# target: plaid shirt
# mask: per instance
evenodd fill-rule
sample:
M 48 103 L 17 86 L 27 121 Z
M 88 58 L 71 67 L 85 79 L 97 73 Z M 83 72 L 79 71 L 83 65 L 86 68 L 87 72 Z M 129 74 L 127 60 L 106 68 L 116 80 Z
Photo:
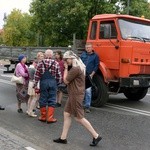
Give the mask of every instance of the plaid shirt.
M 40 79 L 44 73 L 45 72 L 45 68 L 44 65 L 45 64 L 46 65 L 46 69 L 47 69 L 51 66 L 50 70 L 49 70 L 52 76 L 54 76 L 58 84 L 61 83 L 62 83 L 62 77 L 59 64 L 58 62 L 52 59 L 44 59 L 44 60 L 39 62 L 37 65 L 36 70 L 34 76 L 35 86 L 37 86 L 37 84 Z M 44 64 L 43 63 L 44 62 Z

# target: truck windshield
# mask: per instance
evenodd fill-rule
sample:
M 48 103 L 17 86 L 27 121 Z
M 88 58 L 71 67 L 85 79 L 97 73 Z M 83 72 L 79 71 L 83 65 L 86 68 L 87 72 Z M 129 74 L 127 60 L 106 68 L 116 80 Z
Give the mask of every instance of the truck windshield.
M 140 40 L 145 42 L 149 41 L 147 42 L 150 42 L 150 24 L 149 22 L 145 23 L 145 22 L 126 19 L 120 19 L 118 20 L 121 33 L 122 38 L 125 39 Z

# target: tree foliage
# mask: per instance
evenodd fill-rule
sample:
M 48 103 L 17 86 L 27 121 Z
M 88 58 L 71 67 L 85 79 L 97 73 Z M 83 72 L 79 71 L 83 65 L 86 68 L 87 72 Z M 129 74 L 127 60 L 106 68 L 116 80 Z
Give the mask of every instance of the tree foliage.
M 130 5 L 129 14 L 132 15 L 141 17 L 143 15 L 150 20 L 150 5 L 147 0 L 85 0 L 43 0 L 33 0 L 30 6 L 30 15 L 23 13 L 19 10 L 13 10 L 7 19 L 6 25 L 4 27 L 4 40 L 7 45 L 20 46 L 36 46 L 34 45 L 43 46 L 66 46 L 72 44 L 72 39 L 75 32 L 76 38 L 81 39 L 86 39 L 89 21 L 93 16 L 97 14 L 110 13 L 114 13 L 127 14 L 128 8 L 128 2 L 130 2 L 129 7 Z
M 11 14 L 7 16 L 7 22 L 5 26 L 4 24 L 4 34 L 3 38 L 6 45 L 13 46 L 25 46 L 34 45 L 35 41 L 35 36 L 31 29 L 32 17 L 26 13 L 21 13 L 21 11 L 19 10 L 14 9 L 11 13 Z
M 81 39 L 86 37 L 87 27 L 90 18 L 99 13 L 114 13 L 115 11 L 115 7 L 114 9 L 113 4 L 117 1 L 111 2 L 112 1 L 109 2 L 105 0 L 92 0 L 94 1 L 89 0 L 83 1 L 85 0 L 60 0 L 62 1 L 56 0 L 34 0 L 31 5 L 31 7 L 30 11 L 34 18 L 35 24 L 36 27 L 38 32 L 43 38 L 44 45 L 53 45 L 51 46 L 60 45 L 69 45 L 72 40 L 73 33 L 76 33 L 77 38 L 81 38 Z

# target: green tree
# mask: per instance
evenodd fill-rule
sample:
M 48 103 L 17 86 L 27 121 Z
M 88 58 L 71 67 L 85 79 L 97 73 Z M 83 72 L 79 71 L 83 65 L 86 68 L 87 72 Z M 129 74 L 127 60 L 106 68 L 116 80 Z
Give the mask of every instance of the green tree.
M 3 43 L 3 32 L 4 31 L 0 30 L 0 45 L 4 44 Z
M 120 6 L 123 8 L 121 12 L 120 10 L 120 13 L 125 14 L 127 14 L 127 10 L 129 9 L 129 15 L 137 16 L 138 17 L 145 16 L 145 18 L 150 19 L 150 10 L 149 12 L 150 8 L 150 2 L 149 4 L 148 0 L 128 0 L 130 1 L 126 0 L 119 0 L 120 5 L 121 4 Z M 129 3 L 129 8 L 127 7 L 128 5 L 128 1 Z
M 56 0 L 34 0 L 31 5 L 31 7 L 30 11 L 33 16 L 35 25 L 35 27 L 39 36 L 43 38 L 41 44 L 44 45 L 49 45 L 56 46 L 61 45 L 65 46 L 69 44 L 72 40 L 73 33 L 76 33 L 77 38 L 81 39 L 86 37 L 89 19 L 95 15 L 95 14 L 108 13 L 115 13 L 117 8 L 113 7 L 116 2 L 116 0 L 111 1 L 105 0 L 74 0 L 60 0 L 62 1 Z
M 6 45 L 13 46 L 32 46 L 36 44 L 35 39 L 35 35 L 33 31 L 31 30 L 32 18 L 31 16 L 26 13 L 23 13 L 19 10 L 14 9 L 11 13 L 11 14 L 7 16 L 6 24 L 4 26 L 4 33 L 3 38 Z

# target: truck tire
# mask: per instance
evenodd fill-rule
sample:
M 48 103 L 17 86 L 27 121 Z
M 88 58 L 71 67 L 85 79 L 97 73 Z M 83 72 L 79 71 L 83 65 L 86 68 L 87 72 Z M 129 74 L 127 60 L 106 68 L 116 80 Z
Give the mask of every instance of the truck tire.
M 146 93 L 147 95 L 148 88 L 128 88 L 130 89 L 125 89 L 124 91 L 124 95 L 130 100 L 134 101 L 138 101 L 145 97 Z
M 107 88 L 102 78 L 103 77 L 98 76 L 100 75 L 95 74 L 94 78 L 93 76 L 93 81 L 97 88 L 95 92 L 93 92 L 92 97 L 91 106 L 96 107 L 100 107 L 104 105 L 105 105 L 108 100 L 109 95 L 108 94 Z

